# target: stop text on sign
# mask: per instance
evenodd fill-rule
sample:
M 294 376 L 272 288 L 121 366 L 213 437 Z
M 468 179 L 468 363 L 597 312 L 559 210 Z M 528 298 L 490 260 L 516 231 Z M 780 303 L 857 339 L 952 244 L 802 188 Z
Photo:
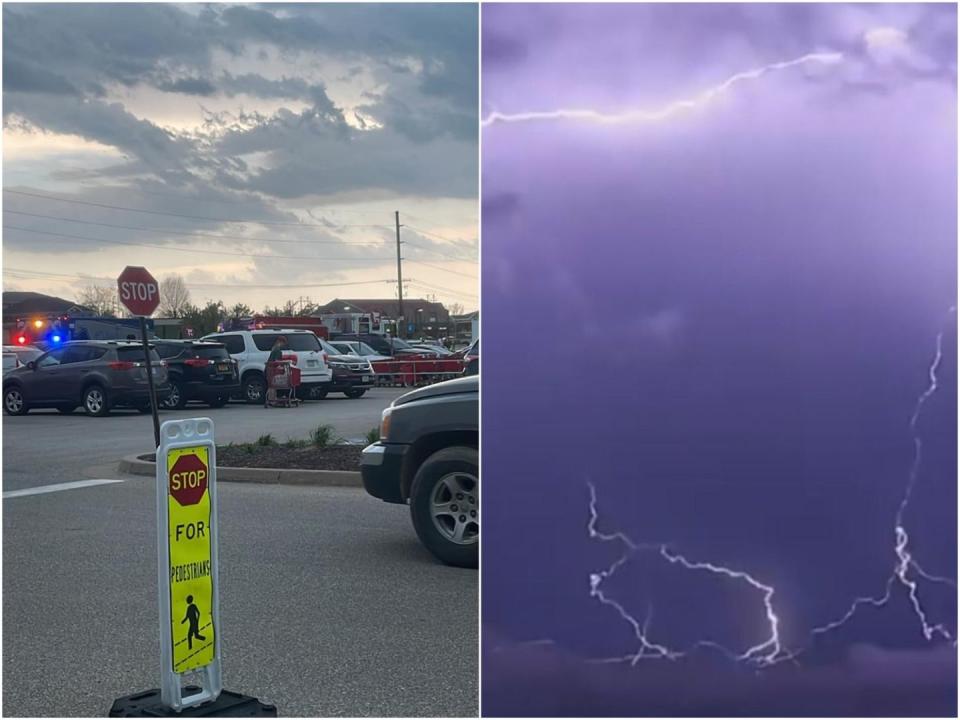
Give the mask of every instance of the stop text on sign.
M 202 469 L 180 472 L 175 472 L 170 475 L 170 485 L 171 491 L 175 492 L 184 489 L 195 489 L 204 485 L 206 478 L 206 471 Z
M 120 287 L 121 301 L 127 301 L 131 300 L 152 301 L 158 294 L 158 288 L 155 284 L 140 282 L 132 282 L 128 281 L 119 283 Z

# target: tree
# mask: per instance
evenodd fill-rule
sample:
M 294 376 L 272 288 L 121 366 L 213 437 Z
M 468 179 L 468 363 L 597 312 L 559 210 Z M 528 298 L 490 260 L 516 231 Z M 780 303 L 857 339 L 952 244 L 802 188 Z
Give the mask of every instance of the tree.
M 176 318 L 182 317 L 190 304 L 190 294 L 184 279 L 181 275 L 168 275 L 160 282 L 160 314 L 167 317 Z
M 78 293 L 78 302 L 91 310 L 98 316 L 115 317 L 117 312 L 118 306 L 117 292 L 116 288 L 89 285 Z
M 463 315 L 464 305 L 458 302 L 450 303 L 449 310 L 449 315 L 453 316 L 456 315 Z
M 193 329 L 194 337 L 199 337 L 217 331 L 220 324 L 224 319 L 225 309 L 221 301 L 214 302 L 208 301 L 205 307 L 201 308 L 189 304 L 184 310 L 182 315 L 183 325 Z
M 239 318 L 252 316 L 254 314 L 252 309 L 244 303 L 238 303 L 227 310 L 227 316 L 233 318 Z

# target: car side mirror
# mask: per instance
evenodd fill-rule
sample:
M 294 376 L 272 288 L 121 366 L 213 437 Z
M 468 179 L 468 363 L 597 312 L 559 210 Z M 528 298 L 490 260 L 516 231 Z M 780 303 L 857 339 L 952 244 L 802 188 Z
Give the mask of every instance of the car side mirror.
M 38 368 L 37 367 L 36 361 L 28 361 L 27 366 L 30 370 L 34 371 Z

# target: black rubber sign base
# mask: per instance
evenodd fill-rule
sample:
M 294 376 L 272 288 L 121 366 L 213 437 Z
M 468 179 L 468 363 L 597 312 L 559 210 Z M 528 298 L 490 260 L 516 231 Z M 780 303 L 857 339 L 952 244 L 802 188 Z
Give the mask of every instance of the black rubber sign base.
M 162 705 L 159 688 L 122 697 L 115 700 L 107 717 L 279 717 L 276 706 L 263 703 L 256 698 L 239 693 L 223 690 L 215 701 L 184 709 L 178 712 Z M 185 695 L 200 691 L 200 687 L 186 686 Z

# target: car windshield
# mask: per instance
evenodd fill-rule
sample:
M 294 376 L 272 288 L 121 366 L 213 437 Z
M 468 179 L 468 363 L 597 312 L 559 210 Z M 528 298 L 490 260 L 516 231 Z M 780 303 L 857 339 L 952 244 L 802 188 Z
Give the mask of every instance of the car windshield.
M 388 339 L 387 342 L 392 344 L 395 349 L 414 349 L 412 346 L 403 340 L 398 338 L 393 338 L 392 340 Z

